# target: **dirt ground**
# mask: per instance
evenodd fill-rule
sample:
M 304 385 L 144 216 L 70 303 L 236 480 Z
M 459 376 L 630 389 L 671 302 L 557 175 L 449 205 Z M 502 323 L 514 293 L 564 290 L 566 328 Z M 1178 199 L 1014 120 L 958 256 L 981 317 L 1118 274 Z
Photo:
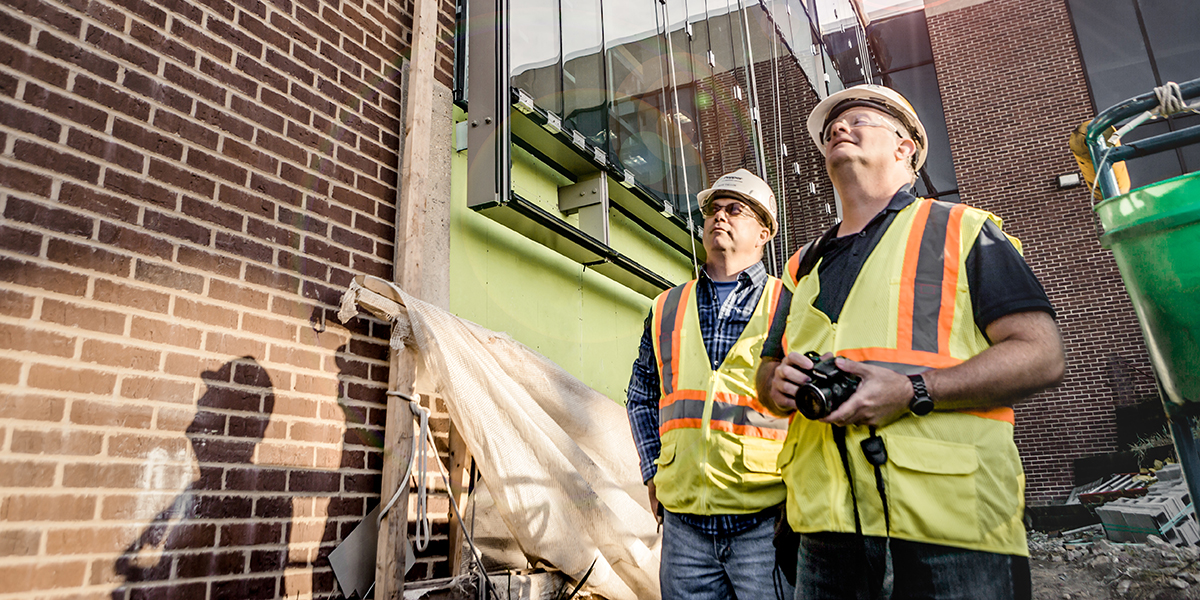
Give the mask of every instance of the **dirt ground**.
M 1145 544 L 1114 544 L 1097 535 L 1082 536 L 1069 540 L 1031 531 L 1030 539 L 1033 598 L 1037 600 L 1079 600 L 1083 599 L 1164 600 L 1200 599 L 1200 548 L 1177 548 L 1153 537 Z

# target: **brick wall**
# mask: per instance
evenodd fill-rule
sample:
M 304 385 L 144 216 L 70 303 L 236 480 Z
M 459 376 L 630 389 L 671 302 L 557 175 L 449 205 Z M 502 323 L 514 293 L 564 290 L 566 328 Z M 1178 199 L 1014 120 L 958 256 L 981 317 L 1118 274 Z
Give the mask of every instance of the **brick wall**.
M 993 0 L 927 18 L 961 197 L 968 204 L 990 210 L 1004 218 L 1006 231 L 1023 241 L 1026 258 L 1043 283 L 1057 311 L 1069 360 L 1064 385 L 1017 408 L 1017 438 L 1028 478 L 1028 503 L 1039 504 L 1064 499 L 1072 484 L 1071 459 L 1115 450 L 1114 406 L 1156 398 L 1145 346 L 1111 254 L 1098 244 L 1098 228 L 1086 189 L 1056 190 L 1056 176 L 1078 171 L 1066 143 L 1070 132 L 1081 121 L 1093 116 L 1065 1 Z
M 399 105 L 398 67 L 410 44 L 411 5 L 387 0 L 301 1 L 8 0 L 0 9 L 0 487 L 0 597 L 151 598 L 332 597 L 336 590 L 326 556 L 378 500 L 389 328 L 363 317 L 343 326 L 332 316 L 341 291 L 355 273 L 392 276 Z M 437 67 L 441 85 L 450 83 L 450 44 L 442 44 Z M 443 41 L 451 38 L 453 1 L 446 1 L 439 22 Z M 428 555 L 413 576 L 430 577 L 446 566 Z

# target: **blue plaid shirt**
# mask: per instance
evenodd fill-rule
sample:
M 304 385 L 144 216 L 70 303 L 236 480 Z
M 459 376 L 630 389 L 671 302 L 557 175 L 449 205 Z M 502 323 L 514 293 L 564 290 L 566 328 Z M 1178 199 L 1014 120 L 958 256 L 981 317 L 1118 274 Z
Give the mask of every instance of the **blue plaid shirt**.
M 695 290 L 700 328 L 709 360 L 714 371 L 719 367 L 731 347 L 736 343 L 757 306 L 768 279 L 766 271 L 761 263 L 756 263 L 739 274 L 736 287 L 720 306 L 713 281 L 702 271 Z M 650 481 L 657 472 L 656 460 L 661 450 L 659 407 L 661 392 L 658 368 L 653 348 L 652 316 L 648 316 L 627 392 L 627 408 L 638 453 L 644 482 Z M 679 515 L 683 521 L 707 534 L 714 535 L 734 535 L 751 528 L 763 520 L 774 516 L 773 509 L 749 515 Z

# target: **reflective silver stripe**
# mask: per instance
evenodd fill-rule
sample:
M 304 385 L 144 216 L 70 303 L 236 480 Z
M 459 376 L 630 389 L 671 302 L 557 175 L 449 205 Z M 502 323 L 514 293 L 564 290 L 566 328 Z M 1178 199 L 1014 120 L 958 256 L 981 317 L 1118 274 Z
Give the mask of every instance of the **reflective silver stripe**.
M 721 402 L 714 402 L 711 420 L 716 421 L 728 422 L 739 426 L 749 426 L 767 429 L 773 429 L 786 431 L 788 427 L 788 420 L 765 415 L 748 407 Z M 677 400 L 669 405 L 660 409 L 660 423 L 665 424 L 672 419 L 694 419 L 699 420 L 703 418 L 705 402 L 701 400 Z
M 909 375 L 918 374 L 932 369 L 931 367 L 922 365 L 913 365 L 901 363 L 868 360 L 861 363 L 882 367 L 904 375 Z
M 939 352 L 938 327 L 941 308 L 947 227 L 952 207 L 945 203 L 934 201 L 931 205 L 920 243 L 915 274 L 912 317 L 912 350 L 935 353 Z
M 662 313 L 659 317 L 660 327 L 658 334 L 661 372 L 660 377 L 663 388 L 663 398 L 674 393 L 674 354 L 678 349 L 673 347 L 673 336 L 676 318 L 681 308 L 680 299 L 687 284 L 668 290 L 662 306 Z

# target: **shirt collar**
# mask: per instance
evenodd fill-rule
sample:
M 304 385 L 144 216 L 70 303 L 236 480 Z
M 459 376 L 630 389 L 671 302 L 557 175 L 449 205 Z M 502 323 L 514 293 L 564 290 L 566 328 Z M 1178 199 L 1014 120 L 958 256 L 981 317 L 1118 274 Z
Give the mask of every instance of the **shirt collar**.
M 749 267 L 739 273 L 737 280 L 739 283 L 743 281 L 748 281 L 751 286 L 759 286 L 765 284 L 768 276 L 765 268 L 761 261 L 754 263 Z M 700 278 L 714 282 L 708 275 L 705 268 L 701 268 L 700 273 Z
M 917 200 L 913 192 L 913 187 L 907 184 L 903 186 L 894 194 L 887 207 L 875 215 L 864 229 L 864 230 L 873 226 L 882 221 L 888 212 L 899 212 Z

